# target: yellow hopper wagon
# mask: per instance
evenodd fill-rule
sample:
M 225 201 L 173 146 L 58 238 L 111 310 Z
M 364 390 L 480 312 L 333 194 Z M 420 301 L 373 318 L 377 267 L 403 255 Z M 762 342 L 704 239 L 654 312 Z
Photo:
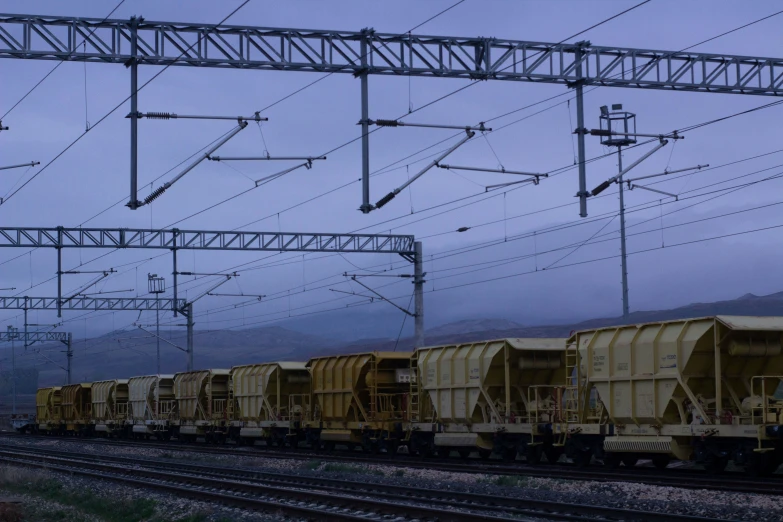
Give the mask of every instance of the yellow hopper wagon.
M 174 377 L 174 393 L 177 404 L 177 418 L 173 422 L 173 429 L 174 435 L 181 440 L 194 442 L 198 437 L 204 437 L 206 441 L 220 443 L 225 442 L 229 434 L 230 420 L 233 413 L 233 400 L 230 396 L 230 369 L 211 369 L 177 373 Z
M 338 443 L 352 448 L 359 446 L 370 452 L 384 451 L 394 454 L 401 443 L 407 443 L 406 437 L 410 398 L 410 352 L 374 352 L 359 354 L 330 356 L 311 359 L 306 366 L 310 369 L 313 400 L 312 418 L 306 424 L 306 437 L 311 446 L 332 450 Z
M 36 406 L 37 430 L 42 433 L 60 433 L 65 429 L 62 420 L 61 404 L 62 402 L 62 387 L 48 387 L 38 389 L 36 395 Z
M 62 417 L 66 432 L 71 432 L 78 436 L 85 436 L 91 434 L 93 425 L 91 424 L 92 406 L 91 395 L 92 387 L 92 383 L 77 383 L 63 386 L 61 391 L 62 395 L 61 405 Z
M 116 379 L 96 382 L 92 383 L 91 397 L 92 403 L 92 420 L 93 428 L 97 435 L 108 437 L 119 436 L 124 433 L 126 422 L 129 417 L 129 387 L 127 379 Z
M 127 433 L 134 438 L 149 438 L 153 435 L 160 440 L 169 440 L 171 436 L 171 429 L 172 423 L 177 413 L 177 405 L 174 394 L 174 375 L 169 375 L 136 376 L 128 380 L 128 395 L 130 407 L 130 415 L 127 421 Z
M 783 317 L 714 316 L 710 317 L 632 325 L 577 332 L 569 342 L 567 360 L 579 362 L 570 369 L 564 405 L 566 452 L 578 464 L 587 465 L 592 458 L 601 459 L 608 466 L 634 466 L 639 459 L 651 459 L 658 468 L 665 468 L 672 459 L 694 460 L 713 472 L 722 472 L 730 460 L 753 475 L 772 473 L 783 461 L 783 401 L 776 392 L 783 378 Z
M 230 437 L 240 443 L 253 443 L 260 438 L 271 446 L 297 445 L 303 436 L 302 422 L 309 417 L 311 401 L 310 375 L 304 362 L 276 362 L 236 366 L 231 369 L 231 388 L 235 404 L 233 418 L 231 422 Z
M 553 426 L 556 422 L 565 369 L 565 339 L 535 338 L 512 338 L 496 340 L 418 348 L 412 358 L 411 395 L 415 397 L 410 439 L 410 451 L 426 456 L 434 454 L 445 456 L 456 450 L 464 459 L 475 450 L 486 459 L 493 453 L 507 460 L 514 460 L 519 453 L 533 463 L 539 463 L 544 455 L 553 462 L 560 456 L 553 437 Z

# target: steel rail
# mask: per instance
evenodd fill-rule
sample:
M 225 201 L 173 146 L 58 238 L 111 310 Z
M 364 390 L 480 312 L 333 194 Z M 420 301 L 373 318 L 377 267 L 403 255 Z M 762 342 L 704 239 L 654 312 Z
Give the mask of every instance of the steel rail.
M 702 470 L 675 470 L 661 471 L 638 467 L 632 469 L 609 470 L 598 465 L 581 469 L 574 468 L 564 463 L 529 466 L 523 461 L 508 463 L 493 460 L 473 459 L 461 462 L 456 459 L 425 459 L 404 455 L 388 456 L 383 454 L 370 457 L 344 452 L 324 454 L 307 448 L 289 449 L 283 451 L 267 449 L 263 446 L 244 447 L 193 445 L 179 444 L 175 442 L 161 443 L 150 441 L 133 441 L 91 439 L 89 443 L 149 448 L 211 454 L 284 459 L 306 459 L 361 464 L 380 464 L 403 468 L 419 468 L 449 472 L 472 473 L 566 479 L 568 480 L 614 482 L 618 481 L 690 489 L 711 489 L 720 491 L 776 495 L 783 496 L 783 475 L 754 479 L 736 471 L 719 476 L 709 476 Z M 39 438 L 51 441 L 51 436 L 20 435 L 16 433 L 0 433 L 0 437 Z M 84 444 L 84 440 L 62 437 L 57 440 Z
M 85 461 L 80 454 L 75 458 L 49 457 L 32 453 L 23 455 L 13 451 L 0 452 L 0 461 L 20 465 L 31 465 L 47 469 L 82 475 L 88 473 L 95 478 L 135 483 L 149 489 L 178 488 L 178 494 L 183 491 L 208 501 L 215 489 L 233 494 L 220 493 L 216 500 L 221 503 L 254 509 L 293 511 L 301 514 L 302 506 L 281 500 L 313 503 L 315 508 L 304 508 L 309 519 L 326 520 L 385 520 L 387 514 L 406 519 L 447 519 L 455 522 L 512 521 L 518 518 L 492 516 L 487 514 L 432 508 L 408 503 L 404 504 L 317 491 L 286 488 L 182 473 L 175 471 L 158 471 L 136 467 L 119 469 L 116 465 Z M 258 499 L 259 495 L 271 497 L 276 501 Z M 136 466 L 144 466 L 143 462 L 136 458 Z M 448 507 L 468 507 L 452 503 Z M 356 511 L 365 511 L 360 515 L 356 515 Z
M 336 493 L 370 495 L 383 498 L 391 502 L 425 502 L 429 505 L 435 505 L 512 515 L 580 521 L 586 516 L 607 518 L 591 518 L 591 520 L 702 521 L 706 518 L 666 513 L 655 513 L 602 506 L 563 503 L 553 506 L 552 502 L 532 499 L 478 494 L 376 483 L 299 476 L 237 468 L 222 468 L 152 459 L 145 459 L 99 455 L 85 455 L 62 451 L 25 448 L 22 453 L 43 459 L 48 455 L 55 459 L 66 458 L 93 462 L 110 462 L 183 473 L 195 473 L 226 481 L 262 481 L 266 484 L 275 484 L 286 487 L 317 489 Z M 0 450 L 0 459 L 4 455 L 15 457 L 20 454 L 17 446 L 8 451 Z M 499 520 L 492 517 L 484 517 L 489 520 Z

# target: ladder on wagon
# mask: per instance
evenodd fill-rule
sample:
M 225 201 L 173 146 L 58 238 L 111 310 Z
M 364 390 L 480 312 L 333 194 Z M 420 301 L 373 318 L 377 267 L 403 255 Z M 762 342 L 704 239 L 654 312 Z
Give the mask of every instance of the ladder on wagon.
M 408 420 L 412 422 L 420 421 L 419 416 L 419 381 L 417 373 L 418 357 L 416 351 L 411 355 L 409 383 L 410 384 L 408 405 Z
M 578 346 L 577 339 L 573 339 L 573 341 L 566 344 L 565 356 L 565 385 L 562 389 L 562 396 L 558 398 L 558 406 L 560 413 L 558 421 L 560 423 L 559 438 L 559 443 L 564 445 L 568 432 L 568 425 L 572 423 L 577 423 L 581 422 L 581 402 L 580 398 L 582 391 L 578 352 Z
M 374 421 L 378 419 L 378 358 L 376 353 L 372 353 L 370 356 L 370 369 L 369 371 L 371 376 L 368 388 L 369 388 L 370 404 L 369 421 Z

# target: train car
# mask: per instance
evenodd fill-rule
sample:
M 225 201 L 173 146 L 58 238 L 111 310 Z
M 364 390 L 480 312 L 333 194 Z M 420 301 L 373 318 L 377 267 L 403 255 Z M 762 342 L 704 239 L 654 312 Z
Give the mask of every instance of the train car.
M 177 404 L 177 414 L 173 422 L 173 435 L 184 441 L 195 441 L 199 437 L 204 437 L 206 441 L 220 443 L 225 442 L 229 435 L 230 420 L 233 413 L 233 401 L 230 395 L 230 369 L 210 369 L 178 373 L 174 377 L 174 394 Z
M 312 418 L 306 423 L 306 437 L 311 446 L 332 450 L 338 443 L 352 448 L 360 445 L 365 451 L 374 452 L 384 451 L 394 454 L 400 444 L 407 444 L 406 436 L 410 393 L 410 352 L 374 352 L 357 354 L 320 357 L 312 359 L 306 364 L 310 371 L 313 400 Z
M 63 386 L 61 391 L 62 395 L 61 405 L 62 417 L 62 421 L 65 425 L 65 431 L 78 436 L 85 436 L 91 434 L 92 430 L 91 418 L 92 410 L 92 403 L 91 399 L 92 383 L 78 383 Z
M 309 417 L 311 401 L 310 375 L 304 362 L 277 362 L 236 366 L 231 369 L 231 388 L 235 405 L 231 425 L 230 436 L 239 442 L 253 444 L 255 440 L 262 439 L 269 445 L 275 446 L 296 445 L 303 439 L 302 421 Z
M 62 387 L 48 387 L 38 389 L 36 395 L 36 405 L 37 431 L 48 434 L 61 433 L 63 429 L 61 405 L 62 401 Z
M 536 338 L 532 339 L 513 338 L 418 348 L 413 356 L 414 376 L 411 380 L 412 397 L 418 395 L 412 417 L 410 444 L 411 451 L 426 456 L 436 453 L 445 457 L 455 450 L 464 458 L 476 449 L 484 459 L 494 453 L 507 460 L 514 460 L 519 453 L 533 463 L 538 463 L 544 454 L 553 462 L 559 458 L 558 448 L 553 445 L 553 423 L 557 421 L 556 412 L 565 373 L 565 339 Z
M 112 437 L 124 434 L 129 414 L 129 381 L 125 379 L 115 379 L 95 382 L 92 385 L 91 395 L 92 407 L 92 419 L 93 429 L 99 436 Z
M 174 394 L 174 375 L 169 375 L 136 376 L 128 380 L 128 393 L 130 408 L 130 415 L 127 421 L 128 434 L 134 438 L 149 438 L 153 436 L 161 440 L 168 440 L 171 436 L 172 422 L 176 415 L 177 405 Z
M 783 317 L 716 316 L 605 328 L 578 332 L 569 341 L 567 355 L 569 379 L 565 396 L 566 450 L 569 457 L 582 466 L 597 457 L 609 466 L 634 466 L 638 459 L 651 459 L 658 468 L 665 468 L 672 459 L 694 460 L 713 472 L 721 472 L 730 460 L 753 475 L 772 473 L 783 460 L 783 402 L 776 393 L 783 375 Z

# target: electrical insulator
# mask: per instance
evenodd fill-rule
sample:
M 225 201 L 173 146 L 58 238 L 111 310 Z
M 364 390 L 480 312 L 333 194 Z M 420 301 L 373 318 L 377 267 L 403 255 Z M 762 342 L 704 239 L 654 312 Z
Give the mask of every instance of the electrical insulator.
M 149 204 L 156 199 L 162 195 L 168 187 L 165 184 L 154 191 L 149 195 L 145 198 L 144 203 L 145 205 Z
M 167 120 L 173 118 L 177 119 L 177 115 L 165 112 L 147 112 L 145 116 L 149 119 L 162 119 Z

